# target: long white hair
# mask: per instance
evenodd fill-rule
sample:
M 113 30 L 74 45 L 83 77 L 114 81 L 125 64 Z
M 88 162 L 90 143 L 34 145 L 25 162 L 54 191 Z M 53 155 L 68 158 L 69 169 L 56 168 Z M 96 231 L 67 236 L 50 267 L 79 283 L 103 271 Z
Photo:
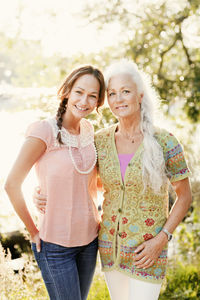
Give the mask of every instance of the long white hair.
M 112 64 L 106 69 L 105 76 L 106 87 L 108 87 L 108 84 L 111 77 L 120 74 L 130 74 L 136 84 L 138 93 L 143 95 L 141 106 L 141 118 L 140 129 L 144 136 L 143 140 L 143 144 L 144 148 L 142 160 L 142 172 L 144 187 L 145 190 L 149 183 L 155 193 L 159 193 L 164 182 L 166 182 L 167 178 L 165 170 L 165 162 L 162 148 L 155 138 L 155 129 L 153 121 L 154 114 L 158 110 L 159 104 L 159 97 L 156 92 L 152 86 L 151 81 L 147 74 L 142 71 L 138 69 L 137 65 L 133 62 L 126 59 L 122 59 Z

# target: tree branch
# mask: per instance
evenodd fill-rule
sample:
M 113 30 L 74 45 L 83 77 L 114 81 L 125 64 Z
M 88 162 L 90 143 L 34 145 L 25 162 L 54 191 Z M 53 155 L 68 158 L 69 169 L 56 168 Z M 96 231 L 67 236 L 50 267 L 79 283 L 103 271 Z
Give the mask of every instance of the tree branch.
M 180 40 L 182 44 L 183 48 L 184 51 L 187 58 L 187 60 L 189 65 L 193 64 L 193 61 L 192 61 L 188 52 L 188 50 L 184 44 L 183 39 L 182 31 L 180 29 Z
M 161 58 L 160 67 L 159 65 L 158 74 L 161 78 L 162 77 L 161 72 L 163 64 L 164 59 L 164 55 L 172 49 L 175 45 L 177 41 L 178 40 L 180 39 L 180 35 L 178 34 L 176 34 L 173 42 L 169 47 L 160 54 Z

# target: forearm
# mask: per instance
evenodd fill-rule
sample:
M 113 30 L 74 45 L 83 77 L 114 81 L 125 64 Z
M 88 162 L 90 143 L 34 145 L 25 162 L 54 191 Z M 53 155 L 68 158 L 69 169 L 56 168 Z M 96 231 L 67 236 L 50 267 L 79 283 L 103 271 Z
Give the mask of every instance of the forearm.
M 171 210 L 168 218 L 164 226 L 170 233 L 172 233 L 183 219 L 188 211 L 189 208 L 191 204 L 191 200 L 190 198 L 182 197 L 185 199 L 177 199 L 173 206 Z
M 192 201 L 192 197 L 189 182 L 188 178 L 180 181 L 173 184 L 173 186 L 177 196 L 177 199 L 174 204 L 171 210 L 168 218 L 166 222 L 163 227 L 167 229 L 170 233 L 173 233 L 176 228 L 183 219 L 187 212 L 190 206 Z M 159 235 L 163 237 L 164 238 L 165 233 L 161 231 Z
M 5 188 L 9 198 L 17 214 L 20 218 L 26 227 L 30 234 L 31 238 L 33 238 L 38 232 L 38 230 L 34 223 L 32 218 L 28 210 L 22 193 L 20 188 L 19 187 L 11 186 L 13 187 L 9 186 L 6 185 Z

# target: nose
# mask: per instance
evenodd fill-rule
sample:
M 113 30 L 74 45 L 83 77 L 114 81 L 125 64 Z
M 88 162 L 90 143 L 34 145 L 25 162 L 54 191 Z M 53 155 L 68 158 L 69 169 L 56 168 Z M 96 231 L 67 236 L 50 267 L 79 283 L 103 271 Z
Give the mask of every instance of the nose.
M 80 101 L 81 105 L 86 106 L 88 98 L 87 94 L 83 94 L 81 97 L 81 99 L 80 100 L 82 101 Z
M 116 92 L 116 102 L 121 102 L 122 100 L 122 95 L 119 91 L 117 94 Z

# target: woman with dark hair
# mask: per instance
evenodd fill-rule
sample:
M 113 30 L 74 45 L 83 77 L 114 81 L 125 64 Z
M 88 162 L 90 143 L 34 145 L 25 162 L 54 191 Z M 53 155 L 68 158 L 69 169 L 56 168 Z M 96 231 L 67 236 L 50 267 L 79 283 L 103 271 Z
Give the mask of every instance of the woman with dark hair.
M 6 182 L 5 188 L 16 212 L 24 223 L 31 236 L 33 251 L 41 272 L 51 300 L 86 300 L 94 272 L 98 245 L 97 241 L 99 221 L 99 216 L 92 192 L 94 169 L 97 157 L 94 142 L 94 130 L 92 125 L 85 117 L 103 104 L 105 92 L 104 77 L 99 70 L 91 66 L 83 66 L 75 70 L 68 76 L 58 92 L 60 103 L 56 117 L 35 122 L 28 127 L 26 134 L 26 139 Z M 22 184 L 33 165 L 35 165 L 41 193 L 47 195 L 46 212 L 40 215 L 40 226 L 38 230 L 26 206 L 21 189 Z

